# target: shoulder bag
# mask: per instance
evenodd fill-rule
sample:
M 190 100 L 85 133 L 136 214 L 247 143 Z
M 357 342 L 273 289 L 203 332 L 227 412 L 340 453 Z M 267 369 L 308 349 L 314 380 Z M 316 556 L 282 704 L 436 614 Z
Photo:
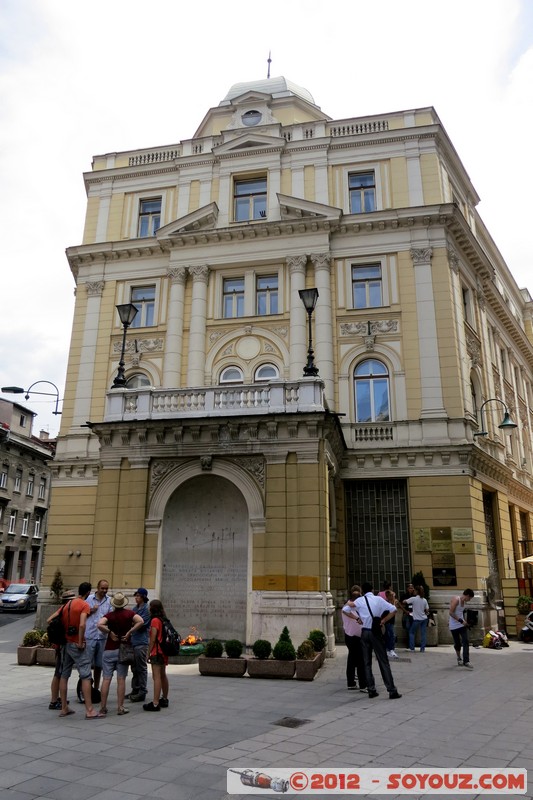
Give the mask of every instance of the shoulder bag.
M 381 618 L 374 616 L 371 609 L 366 596 L 365 597 L 365 601 L 367 605 L 370 615 L 371 613 L 372 621 L 371 630 L 373 635 L 378 638 L 383 639 L 383 631 L 382 627 Z

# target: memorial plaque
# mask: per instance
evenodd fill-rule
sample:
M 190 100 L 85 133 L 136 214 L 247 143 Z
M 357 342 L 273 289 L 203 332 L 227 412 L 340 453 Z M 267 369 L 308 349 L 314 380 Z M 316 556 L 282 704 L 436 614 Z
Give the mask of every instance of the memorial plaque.
M 456 554 L 466 553 L 467 554 L 474 554 L 474 542 L 465 541 L 467 542 L 453 542 L 453 552 Z
M 432 543 L 434 544 L 435 541 L 451 541 L 451 527 L 433 527 L 430 529 L 431 533 Z
M 415 528 L 413 532 L 414 533 L 415 551 L 418 552 L 427 552 L 431 551 L 431 537 L 430 528 Z
M 456 528 L 452 528 L 451 531 L 453 541 L 458 542 L 462 541 L 467 542 L 473 541 L 473 529 L 466 527 L 460 527 Z
M 453 553 L 432 553 L 432 565 L 434 568 L 439 567 L 455 567 L 456 563 L 455 561 L 455 557 Z
M 434 586 L 457 586 L 456 569 L 446 568 L 440 569 L 433 569 L 433 582 Z
M 432 553 L 453 553 L 452 542 L 450 539 L 449 541 L 432 541 Z
M 195 477 L 183 484 L 171 497 L 166 507 L 163 524 L 162 565 L 162 602 L 169 617 L 182 635 L 186 635 L 191 626 L 197 627 L 203 638 L 237 638 L 244 642 L 246 637 L 248 546 L 248 510 L 243 496 L 231 482 L 216 475 Z

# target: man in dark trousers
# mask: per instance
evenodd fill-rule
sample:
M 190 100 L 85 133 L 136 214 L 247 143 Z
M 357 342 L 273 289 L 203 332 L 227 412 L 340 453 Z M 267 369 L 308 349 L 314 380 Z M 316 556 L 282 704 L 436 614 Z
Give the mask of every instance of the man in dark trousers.
M 396 607 L 381 597 L 374 595 L 371 582 L 364 582 L 362 588 L 363 597 L 356 598 L 355 605 L 357 613 L 362 622 L 361 638 L 369 698 L 374 698 L 378 696 L 372 671 L 372 653 L 375 652 L 382 678 L 392 700 L 402 698 L 395 686 L 386 651 L 382 630 L 384 624 L 395 616 Z M 373 631 L 373 623 L 375 619 L 379 620 L 381 634 Z

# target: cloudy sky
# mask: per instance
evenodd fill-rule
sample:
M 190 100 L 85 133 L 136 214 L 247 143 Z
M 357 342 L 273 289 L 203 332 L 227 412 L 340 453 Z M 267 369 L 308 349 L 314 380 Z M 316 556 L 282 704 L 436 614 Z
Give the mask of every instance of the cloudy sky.
M 528 0 L 409 0 L 333 0 L 283 0 L 186 3 L 175 0 L 0 0 L 0 228 L 2 232 L 0 344 L 0 385 L 28 385 L 37 380 L 53 381 L 63 396 L 73 308 L 74 283 L 64 253 L 66 247 L 81 244 L 86 200 L 81 173 L 90 169 L 92 155 L 176 143 L 191 136 L 208 109 L 218 104 L 233 83 L 266 77 L 268 51 L 272 50 L 272 75 L 283 75 L 308 89 L 326 114 L 338 119 L 434 105 L 481 198 L 478 209 L 520 286 L 533 290 L 531 249 L 529 243 L 532 174 L 531 133 L 533 118 L 533 4 Z M 33 396 L 27 405 L 39 414 L 35 426 L 57 434 L 58 418 L 51 415 L 53 400 Z

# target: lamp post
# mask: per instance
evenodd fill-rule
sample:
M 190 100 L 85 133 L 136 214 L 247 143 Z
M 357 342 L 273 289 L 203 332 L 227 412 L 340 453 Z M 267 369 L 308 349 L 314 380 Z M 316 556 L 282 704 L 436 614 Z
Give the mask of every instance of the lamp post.
M 17 386 L 8 386 L 1 389 L 2 393 L 20 394 L 24 394 L 26 400 L 29 400 L 31 394 L 55 397 L 55 409 L 52 413 L 59 416 L 62 412 L 57 408 L 60 401 L 59 396 L 59 388 L 53 383 L 46 380 L 40 380 L 31 384 L 29 388 L 25 390 L 24 388 Z M 53 392 L 42 392 L 33 390 L 34 386 L 42 383 L 47 384 L 53 387 L 55 391 Z
M 123 336 L 121 354 L 117 374 L 113 382 L 112 388 L 122 388 L 126 385 L 125 372 L 125 363 L 124 359 L 126 343 L 126 337 L 127 331 L 134 319 L 138 311 L 137 307 L 133 304 L 129 303 L 116 306 L 123 328 Z
M 299 290 L 299 295 L 308 314 L 308 342 L 307 363 L 304 367 L 303 372 L 304 377 L 317 376 L 319 372 L 318 368 L 314 365 L 314 354 L 312 346 L 312 326 L 311 322 L 312 316 L 319 294 L 316 288 Z
M 480 436 L 487 436 L 488 432 L 485 428 L 483 417 L 483 410 L 486 405 L 491 402 L 499 402 L 504 408 L 504 416 L 502 421 L 497 427 L 508 433 L 511 433 L 513 429 L 517 429 L 517 424 L 512 421 L 510 414 L 506 405 L 500 398 L 490 398 L 483 402 L 480 408 L 480 412 L 481 430 L 473 434 L 475 437 Z

